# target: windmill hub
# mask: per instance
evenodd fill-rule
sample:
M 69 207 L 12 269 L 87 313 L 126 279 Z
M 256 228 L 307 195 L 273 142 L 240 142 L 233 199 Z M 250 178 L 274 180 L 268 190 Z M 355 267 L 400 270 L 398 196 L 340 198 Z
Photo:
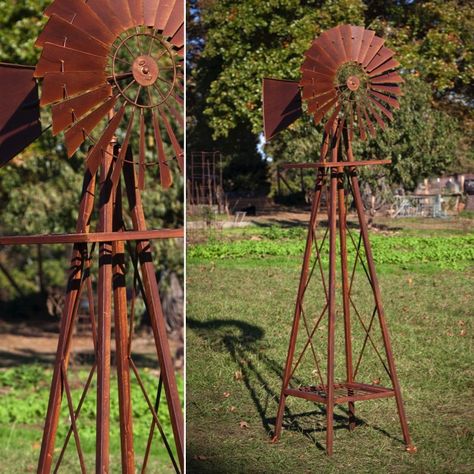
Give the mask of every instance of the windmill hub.
M 140 85 L 145 86 L 149 86 L 153 85 L 156 81 L 159 75 L 159 69 L 158 65 L 154 59 L 150 56 L 140 56 L 135 59 L 132 68 L 134 78 Z
M 350 76 L 347 80 L 347 87 L 352 91 L 356 91 L 360 86 L 360 79 L 356 76 Z

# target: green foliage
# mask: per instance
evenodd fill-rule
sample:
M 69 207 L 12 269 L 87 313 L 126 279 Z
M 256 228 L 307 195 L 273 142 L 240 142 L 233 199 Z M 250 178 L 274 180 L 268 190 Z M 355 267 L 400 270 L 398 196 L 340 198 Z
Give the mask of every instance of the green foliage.
M 387 236 L 374 234 L 370 238 L 375 262 L 381 264 L 392 264 L 403 265 L 419 263 L 438 263 L 441 268 L 452 268 L 455 263 L 461 263 L 465 264 L 474 261 L 474 236 L 437 237 Z M 253 258 L 273 256 L 289 256 L 299 257 L 304 253 L 305 242 L 303 238 L 305 228 L 296 228 L 288 230 L 273 227 L 268 231 L 262 232 L 262 240 L 240 240 L 196 245 L 188 248 L 188 258 L 205 261 L 220 259 Z M 356 252 L 356 247 L 350 243 L 358 243 L 358 235 L 351 233 L 352 239 L 348 237 L 348 255 L 354 259 Z M 323 262 L 327 264 L 329 251 L 327 238 L 321 250 L 321 257 Z

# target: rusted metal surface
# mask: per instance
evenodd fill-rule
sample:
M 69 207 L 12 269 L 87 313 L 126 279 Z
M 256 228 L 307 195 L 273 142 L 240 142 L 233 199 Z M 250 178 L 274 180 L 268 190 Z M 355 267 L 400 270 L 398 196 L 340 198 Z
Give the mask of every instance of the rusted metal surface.
M 41 135 L 40 113 L 38 91 L 37 85 L 33 77 L 34 70 L 26 66 L 0 63 L 0 87 L 2 92 L 0 96 L 0 168 L 6 164 Z
M 301 97 L 298 83 L 294 81 L 288 81 L 264 78 L 263 83 L 264 123 L 265 136 L 268 141 L 279 132 L 285 129 L 302 115 Z
M 373 138 L 376 133 L 375 124 L 383 130 L 387 126 L 382 117 L 393 120 L 392 109 L 400 108 L 397 97 L 401 95 L 400 83 L 404 80 L 393 70 L 400 64 L 393 58 L 394 52 L 383 46 L 384 40 L 375 36 L 375 32 L 348 25 L 342 25 L 325 32 L 313 42 L 302 65 L 301 96 L 316 124 L 323 123 L 324 137 L 319 161 L 315 163 L 287 163 L 279 166 L 284 169 L 315 169 L 316 182 L 288 352 L 285 366 L 273 441 L 277 442 L 281 435 L 287 396 L 293 396 L 326 405 L 326 451 L 329 456 L 333 454 L 334 408 L 336 404 L 348 403 L 348 425 L 351 430 L 355 428 L 355 402 L 383 398 L 395 397 L 403 436 L 407 451 L 415 453 L 416 447 L 411 442 L 392 350 L 373 258 L 357 174 L 358 167 L 390 164 L 391 160 L 375 160 L 355 161 L 352 151 L 352 141 L 357 134 L 364 141 L 369 133 Z M 268 139 L 277 131 L 286 128 L 282 121 L 283 111 L 291 93 L 284 97 L 264 93 L 264 109 L 265 133 Z M 389 378 L 392 387 L 361 383 L 357 377 L 361 363 L 370 345 Z M 338 382 L 335 364 L 335 345 L 337 288 L 341 288 L 344 324 L 345 382 Z M 368 321 L 364 319 L 353 298 L 354 278 L 358 267 L 362 267 L 373 294 L 374 308 Z M 321 281 L 324 305 L 321 312 L 311 319 L 305 314 L 308 284 L 318 268 Z M 314 362 L 313 377 L 320 381 L 320 385 L 306 385 L 292 381 L 306 354 L 311 355 Z M 321 364 L 316 345 L 313 340 L 323 318 L 327 318 L 327 341 L 326 364 Z M 328 195 L 327 210 L 328 225 L 323 237 L 317 235 L 317 225 L 321 196 L 324 191 Z M 359 240 L 355 239 L 347 223 L 347 210 L 349 193 L 356 208 L 359 225 Z M 353 353 L 352 319 L 356 318 L 365 333 L 356 358 Z M 325 241 L 329 240 L 329 267 L 326 275 L 320 254 Z M 377 320 L 379 324 L 384 350 L 379 350 L 372 334 Z M 348 266 L 348 243 L 354 246 L 355 254 L 352 270 Z M 336 281 L 338 261 L 337 238 L 339 236 L 340 287 Z M 298 334 L 304 329 L 302 345 Z M 326 373 L 322 374 L 321 367 L 326 367 Z M 293 83 L 293 91 L 298 91 Z
M 72 156 L 84 144 L 88 144 L 84 183 L 76 230 L 74 234 L 0 237 L 1 245 L 73 244 L 70 273 L 60 327 L 60 332 L 38 467 L 38 473 L 57 472 L 65 458 L 70 441 L 74 444 L 81 472 L 87 472 L 78 421 L 84 401 L 97 373 L 96 448 L 96 473 L 109 473 L 110 429 L 111 324 L 114 317 L 118 376 L 122 472 L 134 473 L 136 468 L 132 418 L 130 370 L 134 373 L 150 410 L 151 424 L 143 468 L 149 463 L 156 428 L 177 473 L 184 470 L 184 424 L 151 252 L 151 239 L 183 238 L 183 229 L 147 230 L 140 193 L 144 186 L 146 168 L 159 165 L 161 184 L 166 188 L 173 183 L 173 170 L 184 171 L 183 129 L 184 83 L 184 3 L 175 0 L 54 0 L 44 14 L 50 18 L 35 44 L 43 49 L 36 68 L 0 64 L 0 84 L 4 92 L 0 104 L 0 167 L 6 163 L 41 134 L 39 107 L 52 104 L 53 134 L 64 132 L 68 155 Z M 125 262 L 128 256 L 134 268 L 134 299 L 140 287 L 151 320 L 160 370 L 156 404 L 151 403 L 133 359 L 132 344 L 134 309 L 128 314 Z M 75 323 L 82 291 L 87 291 L 95 360 L 77 406 L 73 402 L 68 376 L 68 368 Z M 162 390 L 166 396 L 178 458 L 178 463 L 157 414 Z M 125 172 L 134 230 L 126 231 L 122 219 L 121 176 Z M 69 429 L 61 447 L 55 447 L 63 400 L 68 405 Z M 99 248 L 96 312 L 91 275 L 93 250 Z M 96 233 L 90 231 L 97 187 L 99 219 Z M 136 163 L 132 147 L 133 143 L 139 143 L 138 187 L 135 174 Z M 156 158 L 147 163 L 148 147 L 156 148 Z M 139 122 L 139 140 L 133 139 L 137 117 Z M 37 81 L 42 81 L 42 93 L 39 99 Z M 124 136 L 123 144 L 117 144 L 117 136 Z M 136 251 L 130 241 L 136 241 Z M 177 166 L 169 165 L 175 159 Z

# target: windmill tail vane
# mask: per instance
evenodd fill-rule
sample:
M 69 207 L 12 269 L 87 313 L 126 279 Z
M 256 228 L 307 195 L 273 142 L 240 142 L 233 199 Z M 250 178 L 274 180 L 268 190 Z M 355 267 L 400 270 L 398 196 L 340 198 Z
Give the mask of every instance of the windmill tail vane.
M 359 167 L 388 164 L 391 160 L 373 160 L 357 161 L 353 155 L 352 142 L 357 139 L 376 138 L 377 128 L 384 130 L 393 118 L 393 109 L 399 109 L 400 84 L 404 81 L 395 69 L 400 65 L 394 58 L 394 54 L 374 32 L 358 26 L 340 25 L 323 33 L 313 41 L 302 64 L 300 81 L 263 79 L 263 107 L 265 138 L 269 140 L 300 118 L 304 112 L 311 115 L 316 125 L 323 125 L 323 139 L 319 161 L 307 163 L 290 163 L 279 165 L 285 169 L 296 168 L 314 170 L 316 179 L 305 249 L 273 439 L 277 442 L 281 436 L 288 397 L 295 397 L 326 405 L 326 453 L 333 455 L 334 411 L 337 405 L 348 404 L 349 430 L 356 427 L 355 402 L 384 398 L 395 398 L 403 436 L 407 451 L 416 452 L 410 436 L 373 257 L 357 173 Z M 336 372 L 336 319 L 337 309 L 336 284 L 338 252 L 340 261 L 345 370 L 342 376 Z M 357 300 L 354 287 L 362 268 L 372 297 L 371 310 L 368 316 Z M 387 386 L 359 379 L 368 374 L 367 355 L 370 351 L 386 373 Z M 349 194 L 355 207 L 359 226 L 359 236 L 347 225 Z M 321 217 L 322 197 L 327 192 L 327 230 L 319 229 L 318 221 Z M 323 246 L 329 242 L 329 265 L 326 271 L 321 255 Z M 314 307 L 314 285 L 324 295 L 319 309 Z M 378 348 L 374 334 L 377 320 L 383 349 Z M 320 338 L 322 321 L 327 318 L 327 338 Z M 348 248 L 354 246 L 354 261 L 350 262 Z M 312 366 L 311 381 L 304 382 L 308 379 L 307 369 Z M 360 336 L 363 341 L 358 347 L 355 340 Z
M 113 317 L 117 377 L 119 385 L 120 448 L 122 472 L 135 473 L 142 450 L 135 445 L 132 400 L 133 378 L 142 394 L 150 415 L 149 434 L 140 468 L 144 472 L 152 462 L 153 447 L 157 438 L 168 454 L 168 465 L 178 473 L 184 470 L 184 422 L 153 261 L 151 240 L 155 239 L 184 238 L 184 229 L 148 229 L 141 197 L 147 171 L 152 167 L 158 168 L 161 186 L 166 189 L 172 185 L 174 170 L 184 171 L 184 154 L 182 144 L 184 121 L 184 3 L 178 0 L 54 0 L 44 12 L 48 20 L 35 45 L 42 49 L 36 68 L 0 63 L 0 83 L 3 91 L 0 110 L 0 166 L 4 166 L 41 135 L 40 108 L 51 108 L 53 136 L 63 134 L 68 157 L 72 157 L 80 148 L 86 152 L 84 179 L 75 234 L 0 237 L 0 245 L 74 243 L 60 326 L 60 333 L 38 466 L 38 473 L 57 472 L 70 451 L 67 447 L 73 444 L 82 473 L 88 471 L 81 436 L 81 410 L 96 377 L 96 472 L 109 472 L 110 458 L 111 338 Z M 81 299 L 86 295 L 95 358 L 78 404 L 73 402 L 68 372 L 74 331 Z M 133 323 L 137 296 L 143 299 L 151 324 L 160 371 L 155 396 L 149 397 L 133 352 Z M 174 442 L 168 439 L 158 415 L 162 398 L 166 399 Z M 60 449 L 56 447 L 59 426 L 63 421 L 60 408 L 66 403 L 69 429 Z M 122 188 L 127 198 L 132 229 L 125 229 L 122 205 Z M 96 231 L 91 230 L 91 218 L 97 205 L 99 218 Z M 127 283 L 133 287 L 131 303 L 127 297 Z M 133 269 L 133 275 L 126 275 L 129 267 Z M 93 279 L 96 264 L 97 278 Z

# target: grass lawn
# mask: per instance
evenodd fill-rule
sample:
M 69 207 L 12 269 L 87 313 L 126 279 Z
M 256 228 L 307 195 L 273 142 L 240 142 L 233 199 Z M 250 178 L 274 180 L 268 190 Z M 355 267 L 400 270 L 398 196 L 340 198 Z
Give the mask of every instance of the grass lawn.
M 426 222 L 400 221 L 383 223 L 396 228 L 372 233 L 381 288 L 412 438 L 418 449 L 415 455 L 404 451 L 394 398 L 356 403 L 357 427 L 352 433 L 347 430 L 347 406 L 336 407 L 334 457 L 325 456 L 325 420 L 323 406 L 288 397 L 282 437 L 278 444 L 270 444 L 277 408 L 299 276 L 304 229 L 253 228 L 213 235 L 211 242 L 195 245 L 189 249 L 187 266 L 187 442 L 188 472 L 243 473 L 315 472 L 386 473 L 466 473 L 474 471 L 474 395 L 473 340 L 474 236 L 471 223 L 459 226 L 446 222 L 442 228 L 425 229 Z M 357 380 L 370 383 L 380 379 L 385 384 L 383 367 L 369 346 Z M 369 320 L 373 307 L 363 272 L 358 270 L 353 294 L 363 319 Z M 322 293 L 316 277 L 313 286 L 308 288 L 306 312 L 311 323 L 320 309 Z M 295 375 L 297 384 L 315 384 L 314 364 L 309 350 Z M 336 375 L 343 379 L 341 310 L 337 312 Z M 324 358 L 327 321 L 323 321 L 314 343 L 321 362 Z M 359 354 L 363 340 L 361 326 L 353 318 L 354 354 Z M 374 341 L 381 350 L 378 333 L 374 327 Z
M 39 365 L 32 364 L 10 369 L 0 369 L 0 458 L 1 462 L 0 473 L 5 474 L 36 472 L 41 444 L 42 429 L 46 412 L 52 370 Z M 81 412 L 78 422 L 78 430 L 88 472 L 95 472 L 95 382 L 93 382 Z M 151 415 L 137 384 L 133 385 L 132 392 L 132 402 L 134 421 L 135 448 L 137 455 L 137 464 L 142 462 L 151 422 Z M 111 382 L 111 472 L 121 473 L 117 380 L 115 376 Z M 170 473 L 175 472 L 156 428 L 155 437 L 150 458 L 148 472 L 157 472 Z M 81 473 L 73 436 L 72 436 L 59 472 L 70 473 Z M 69 380 L 75 407 L 82 392 L 82 386 L 88 375 L 85 369 L 77 368 L 69 372 Z M 61 415 L 56 446 L 56 460 L 62 447 L 60 440 L 64 440 L 69 426 L 66 400 L 64 400 Z M 158 416 L 168 439 L 174 450 L 173 437 L 166 404 L 163 394 Z M 149 394 L 156 393 L 157 374 L 145 368 L 140 371 Z M 182 378 L 178 378 L 179 386 L 181 392 L 183 387 Z

